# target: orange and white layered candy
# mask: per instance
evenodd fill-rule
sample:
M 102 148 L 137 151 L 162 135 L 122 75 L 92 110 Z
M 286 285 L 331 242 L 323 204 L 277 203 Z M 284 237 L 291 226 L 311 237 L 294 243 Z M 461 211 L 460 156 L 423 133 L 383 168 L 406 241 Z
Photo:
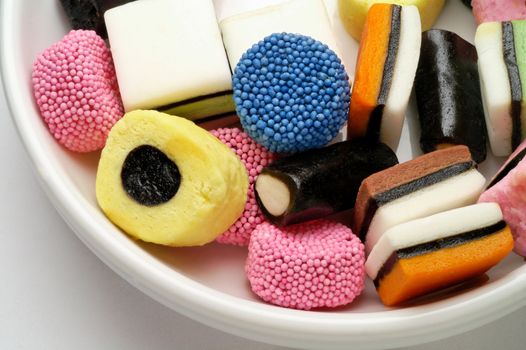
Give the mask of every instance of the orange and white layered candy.
M 414 6 L 402 6 L 390 4 L 375 4 L 369 10 L 360 45 L 351 100 L 348 127 L 348 138 L 367 138 L 374 141 L 379 140 L 393 148 L 397 148 L 410 95 L 419 59 L 421 40 L 421 25 L 418 9 Z
M 392 228 L 386 232 L 372 250 L 366 262 L 366 272 L 374 282 L 381 300 L 387 306 L 397 305 L 412 298 L 450 286 L 484 273 L 504 258 L 513 249 L 513 239 L 509 227 L 503 220 L 501 209 L 497 203 L 481 203 L 444 212 L 420 219 L 410 221 Z

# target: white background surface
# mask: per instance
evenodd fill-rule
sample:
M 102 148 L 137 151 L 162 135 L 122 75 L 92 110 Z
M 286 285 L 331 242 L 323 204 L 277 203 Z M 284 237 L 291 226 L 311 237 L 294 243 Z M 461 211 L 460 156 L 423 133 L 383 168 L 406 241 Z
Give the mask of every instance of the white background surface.
M 127 283 L 108 268 L 80 242 L 55 211 L 39 186 L 28 159 L 12 124 L 0 84 L 0 327 L 0 349 L 79 349 L 124 349 L 128 350 L 151 349 L 227 349 L 231 350 L 250 349 L 258 350 L 283 349 L 242 339 L 211 329 L 177 314 L 147 297 Z M 463 335 L 438 342 L 409 348 L 413 350 L 433 350 L 444 349 L 517 350 L 526 348 L 526 307 L 498 321 Z

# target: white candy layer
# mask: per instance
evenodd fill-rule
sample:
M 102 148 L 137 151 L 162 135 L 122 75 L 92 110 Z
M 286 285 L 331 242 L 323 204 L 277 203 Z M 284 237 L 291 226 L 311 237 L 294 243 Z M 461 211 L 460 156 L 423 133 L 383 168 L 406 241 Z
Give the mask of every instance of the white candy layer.
M 483 190 L 485 183 L 485 179 L 476 169 L 472 169 L 463 173 L 422 189 L 399 198 L 379 207 L 376 211 L 371 222 L 366 236 L 365 249 L 368 255 L 385 232 L 392 227 L 408 221 L 427 216 L 444 211 L 468 205 L 475 203 Z
M 219 23 L 232 71 L 234 70 L 242 55 L 252 46 L 266 37 L 274 33 L 284 32 L 300 34 L 309 36 L 327 45 L 341 58 L 323 0 L 291 0 L 278 5 L 268 6 L 261 9 L 226 18 Z
M 406 248 L 471 231 L 489 226 L 497 223 L 503 219 L 501 209 L 497 203 L 481 203 L 444 212 L 423 218 L 407 222 L 393 227 L 387 231 L 385 233 L 375 246 L 368 257 L 365 266 L 367 274 L 374 280 L 382 267 L 394 251 Z
M 478 55 L 478 65 L 483 103 L 488 133 L 493 154 L 497 156 L 504 156 L 509 155 L 512 151 L 511 145 L 512 129 L 512 119 L 510 114 L 511 106 L 511 91 L 508 73 L 504 58 L 502 43 L 502 27 L 500 22 L 482 23 L 477 29 L 475 39 L 475 43 Z
M 401 12 L 401 20 L 399 44 L 394 69 L 392 80 L 382 118 L 380 129 L 380 140 L 395 150 L 397 149 L 412 88 L 419 60 L 421 41 L 421 23 L 418 9 L 414 6 L 403 6 Z
M 146 109 L 158 107 L 185 100 L 231 89 L 231 74 L 219 31 L 212 0 L 151 0 L 133 2 L 108 10 L 104 15 L 123 103 L 126 111 L 137 109 Z

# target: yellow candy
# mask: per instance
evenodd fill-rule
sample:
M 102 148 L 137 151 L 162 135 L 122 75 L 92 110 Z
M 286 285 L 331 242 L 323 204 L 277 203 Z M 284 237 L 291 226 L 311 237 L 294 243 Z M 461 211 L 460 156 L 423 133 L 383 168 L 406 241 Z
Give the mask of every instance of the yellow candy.
M 112 129 L 100 159 L 96 181 L 96 194 L 99 205 L 110 220 L 130 235 L 144 241 L 173 246 L 189 246 L 202 245 L 212 241 L 231 226 L 243 212 L 247 196 L 248 178 L 245 166 L 230 149 L 208 132 L 185 119 L 153 111 L 140 110 L 127 113 Z
M 350 35 L 357 40 L 360 40 L 362 31 L 369 8 L 375 3 L 392 3 L 402 5 L 414 5 L 419 9 L 422 25 L 422 31 L 425 31 L 431 28 L 442 10 L 445 0 L 339 0 L 338 4 L 340 16 L 345 28 Z

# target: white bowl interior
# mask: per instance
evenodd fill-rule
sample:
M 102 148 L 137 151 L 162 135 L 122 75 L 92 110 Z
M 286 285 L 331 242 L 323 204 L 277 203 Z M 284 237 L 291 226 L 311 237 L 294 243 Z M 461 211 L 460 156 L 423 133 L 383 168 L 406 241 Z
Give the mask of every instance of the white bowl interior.
M 322 343 L 327 348 L 359 344 L 365 347 L 378 347 L 388 339 L 393 346 L 428 341 L 468 330 L 512 311 L 525 303 L 526 269 L 522 259 L 513 254 L 488 273 L 488 279 L 477 279 L 472 283 L 400 309 L 385 308 L 379 301 L 370 280 L 363 294 L 349 306 L 326 312 L 308 312 L 289 310 L 264 304 L 251 292 L 244 274 L 245 248 L 213 244 L 197 248 L 170 248 L 137 242 L 125 235 L 109 222 L 98 208 L 95 197 L 95 175 L 99 154 L 78 155 L 67 151 L 55 142 L 40 119 L 33 97 L 31 86 L 31 66 L 37 55 L 47 47 L 61 38 L 70 28 L 57 0 L 4 0 L 2 21 L 2 58 L 5 89 L 16 123 L 45 189 L 65 219 L 75 230 L 81 239 L 103 260 L 131 283 L 176 310 L 213 326 L 244 336 L 284 345 L 315 347 Z M 452 30 L 470 41 L 474 39 L 475 23 L 469 11 L 457 0 L 450 0 L 436 27 Z M 420 154 L 416 107 L 412 98 L 398 153 L 401 162 Z M 351 76 L 354 70 L 357 48 L 356 42 L 346 34 L 339 21 L 335 0 L 326 0 L 341 49 L 344 62 Z M 255 1 L 215 0 L 219 19 L 261 5 Z M 479 168 L 488 178 L 502 160 L 490 156 Z M 263 4 L 281 2 L 272 0 Z

